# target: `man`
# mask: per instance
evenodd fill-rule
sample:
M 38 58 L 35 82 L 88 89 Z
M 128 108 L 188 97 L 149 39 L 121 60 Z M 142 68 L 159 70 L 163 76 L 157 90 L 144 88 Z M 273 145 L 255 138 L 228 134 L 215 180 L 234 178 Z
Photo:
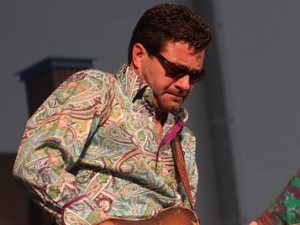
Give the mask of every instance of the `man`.
M 283 190 L 272 203 L 269 208 L 265 210 L 265 212 L 256 220 L 249 224 L 252 225 L 299 225 L 300 223 L 300 169 L 290 180 Z
M 195 159 L 195 138 L 190 130 L 183 125 L 187 118 L 187 112 L 181 106 L 196 84 L 205 77 L 203 67 L 205 52 L 211 40 L 210 30 L 200 16 L 186 7 L 177 5 L 161 4 L 146 11 L 134 29 L 128 52 L 128 66 L 124 65 L 116 75 L 109 74 L 96 70 L 81 71 L 73 75 L 56 90 L 52 94 L 29 120 L 20 146 L 14 167 L 14 175 L 25 184 L 32 198 L 51 215 L 57 224 L 99 224 L 109 218 L 121 218 L 131 220 L 142 220 L 150 218 L 167 207 L 178 206 L 193 207 L 197 188 L 197 171 Z M 180 140 L 188 175 L 191 192 L 190 197 L 175 169 L 172 148 L 175 139 Z

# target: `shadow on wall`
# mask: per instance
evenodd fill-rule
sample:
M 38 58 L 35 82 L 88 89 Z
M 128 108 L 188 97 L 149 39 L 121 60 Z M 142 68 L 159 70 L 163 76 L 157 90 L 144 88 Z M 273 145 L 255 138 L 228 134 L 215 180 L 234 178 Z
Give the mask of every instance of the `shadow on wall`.
M 15 160 L 16 154 L 10 153 L 12 154 L 6 153 L 8 154 L 2 153 L 4 154 L 0 154 L 0 162 L 1 180 L 0 191 L 1 195 L 0 208 L 0 225 L 28 225 L 28 221 L 29 201 L 27 196 L 24 190 L 21 186 L 15 179 L 12 174 L 13 166 Z

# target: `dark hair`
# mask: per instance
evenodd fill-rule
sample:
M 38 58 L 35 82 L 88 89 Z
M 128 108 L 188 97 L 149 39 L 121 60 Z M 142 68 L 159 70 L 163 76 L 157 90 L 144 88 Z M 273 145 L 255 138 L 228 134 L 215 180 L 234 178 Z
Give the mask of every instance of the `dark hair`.
M 170 41 L 188 43 L 190 47 L 195 49 L 196 52 L 206 49 L 211 40 L 211 32 L 209 27 L 200 16 L 189 8 L 181 5 L 167 4 L 159 4 L 147 10 L 140 19 L 133 31 L 128 50 L 128 64 L 130 64 L 132 60 L 132 51 L 134 44 L 141 43 L 150 55 L 155 56 L 165 47 L 166 42 Z

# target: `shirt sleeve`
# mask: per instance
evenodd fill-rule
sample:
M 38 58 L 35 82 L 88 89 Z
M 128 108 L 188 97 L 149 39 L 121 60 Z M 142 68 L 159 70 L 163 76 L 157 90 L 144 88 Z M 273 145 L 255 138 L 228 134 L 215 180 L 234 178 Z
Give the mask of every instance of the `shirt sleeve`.
M 283 190 L 272 203 L 257 220 L 258 224 L 267 225 L 279 225 L 292 224 L 296 224 L 300 223 L 300 169 L 290 180 Z
M 24 134 L 21 141 L 14 166 L 13 173 L 15 177 L 23 183 L 34 201 L 48 212 L 60 224 L 96 224 L 102 221 L 103 217 L 97 208 L 96 204 L 78 188 L 76 179 L 72 171 L 84 152 L 85 145 L 87 144 L 89 139 L 101 124 L 105 121 L 109 114 L 110 105 L 113 98 L 112 86 L 113 80 L 110 75 L 96 70 L 87 70 L 76 73 L 56 89 L 37 111 L 28 121 Z

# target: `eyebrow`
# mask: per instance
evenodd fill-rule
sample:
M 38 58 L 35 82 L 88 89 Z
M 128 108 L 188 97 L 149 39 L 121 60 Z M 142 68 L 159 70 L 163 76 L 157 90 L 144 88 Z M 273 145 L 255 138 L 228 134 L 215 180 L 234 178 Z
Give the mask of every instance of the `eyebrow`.
M 204 69 L 203 68 L 199 69 L 200 70 L 192 69 L 190 70 L 188 67 L 182 64 L 178 63 L 171 62 L 169 61 L 171 63 L 177 66 L 190 72 L 195 71 L 196 72 L 200 72 Z
M 160 54 L 160 57 L 161 55 L 163 59 L 167 61 L 167 62 L 177 66 L 178 67 L 179 67 L 186 70 L 192 72 L 190 71 L 200 72 L 204 69 L 202 68 L 198 70 L 194 69 L 190 70 L 187 66 L 182 64 L 173 62 L 168 60 L 167 58 L 166 60 L 166 57 Z

